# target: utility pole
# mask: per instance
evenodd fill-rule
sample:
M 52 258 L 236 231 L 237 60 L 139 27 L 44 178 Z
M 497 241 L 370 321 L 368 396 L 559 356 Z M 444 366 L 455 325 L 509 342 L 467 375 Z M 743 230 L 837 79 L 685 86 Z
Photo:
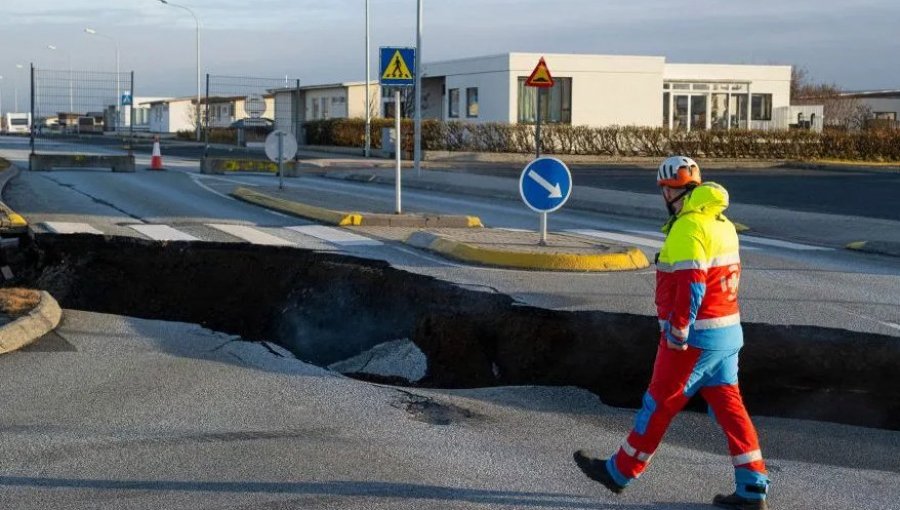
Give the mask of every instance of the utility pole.
M 423 0 L 417 0 L 417 34 L 416 53 L 415 74 L 415 108 L 414 131 L 414 164 L 416 171 L 417 177 L 421 177 L 422 141 L 422 117 L 421 113 L 422 105 L 422 48 L 423 16 Z
M 365 140 L 364 155 L 366 158 L 370 157 L 371 145 L 371 109 L 370 86 L 371 77 L 370 72 L 370 19 L 369 8 L 370 4 L 369 0 L 365 0 L 365 50 L 366 54 L 365 59 L 365 111 Z

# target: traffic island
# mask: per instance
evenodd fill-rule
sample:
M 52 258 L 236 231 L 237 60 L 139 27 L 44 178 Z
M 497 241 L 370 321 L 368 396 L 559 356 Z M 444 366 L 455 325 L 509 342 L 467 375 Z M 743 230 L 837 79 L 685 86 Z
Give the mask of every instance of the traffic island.
M 55 299 L 47 292 L 18 288 L 0 289 L 0 354 L 8 353 L 22 348 L 32 343 L 57 327 L 62 317 L 61 309 Z
M 900 242 L 884 241 L 860 241 L 847 244 L 845 248 L 849 250 L 894 257 L 900 257 Z
M 332 209 L 329 205 L 335 202 L 335 197 L 329 197 L 316 190 L 291 189 L 286 191 L 275 188 L 253 189 L 240 187 L 231 192 L 232 196 L 246 202 L 291 215 L 314 220 L 326 224 L 340 226 L 391 227 L 433 228 L 483 228 L 480 218 L 474 216 L 430 214 L 426 213 L 392 214 L 384 212 L 351 212 Z M 380 204 L 373 202 L 366 207 L 376 211 Z
M 463 262 L 496 267 L 533 270 L 586 272 L 607 271 L 627 271 L 647 268 L 650 264 L 643 252 L 634 247 L 608 244 L 561 234 L 548 234 L 546 246 L 539 245 L 540 235 L 535 232 L 510 231 L 497 229 L 483 229 L 475 231 L 414 232 L 405 242 L 409 245 L 434 252 L 451 259 Z

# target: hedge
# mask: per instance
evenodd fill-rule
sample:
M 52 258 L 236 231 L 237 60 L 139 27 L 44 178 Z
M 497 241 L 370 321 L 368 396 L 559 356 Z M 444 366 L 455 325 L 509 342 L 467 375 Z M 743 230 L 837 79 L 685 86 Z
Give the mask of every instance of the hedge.
M 877 161 L 900 161 L 900 129 L 881 129 L 856 132 L 829 130 L 819 133 L 803 130 L 755 131 L 745 130 L 673 131 L 664 128 L 612 127 L 596 128 L 584 126 L 549 125 L 542 128 L 542 152 L 546 154 L 624 157 L 659 157 L 674 153 L 684 153 L 701 157 L 803 160 L 826 159 Z M 424 120 L 422 142 L 424 150 L 462 152 L 534 153 L 534 126 L 494 123 L 471 123 Z M 304 123 L 306 142 L 312 145 L 359 147 L 364 146 L 365 124 L 363 119 L 331 119 Z M 372 147 L 381 146 L 381 127 L 393 127 L 395 121 L 388 119 L 372 119 Z M 402 122 L 404 150 L 411 150 L 413 132 L 411 120 L 405 118 Z

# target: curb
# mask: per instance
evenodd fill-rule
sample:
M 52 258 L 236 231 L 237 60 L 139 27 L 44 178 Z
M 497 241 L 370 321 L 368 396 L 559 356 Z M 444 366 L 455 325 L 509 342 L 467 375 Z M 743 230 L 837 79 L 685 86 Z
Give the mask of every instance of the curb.
M 9 182 L 22 171 L 14 164 L 10 163 L 10 167 L 0 175 L 0 234 L 21 234 L 26 232 L 29 224 L 25 218 L 8 207 L 2 200 L 2 193 Z
M 246 202 L 261 206 L 270 209 L 322 222 L 327 224 L 339 226 L 361 226 L 363 218 L 360 213 L 349 213 L 336 211 L 282 199 L 263 194 L 240 186 L 232 192 L 231 196 Z
M 860 241 L 847 244 L 845 248 L 849 250 L 867 253 L 896 257 L 900 257 L 900 242 L 878 241 Z
M 53 330 L 58 326 L 62 316 L 62 312 L 56 300 L 46 291 L 41 291 L 41 300 L 37 307 L 27 314 L 6 325 L 0 327 L 0 354 L 4 354 L 18 350 L 32 343 Z
M 516 252 L 493 248 L 484 248 L 474 245 L 457 241 L 430 232 L 415 232 L 404 242 L 412 246 L 432 251 L 458 261 L 498 267 L 535 270 L 592 272 L 599 271 L 624 271 L 642 269 L 649 267 L 649 262 L 641 251 L 634 247 L 624 247 L 621 252 L 598 254 L 555 253 Z
M 364 226 L 430 228 L 484 228 L 481 219 L 475 216 L 427 215 L 400 215 L 371 213 L 347 212 L 337 211 L 276 197 L 240 186 L 232 192 L 232 196 L 241 200 L 270 209 L 336 226 Z

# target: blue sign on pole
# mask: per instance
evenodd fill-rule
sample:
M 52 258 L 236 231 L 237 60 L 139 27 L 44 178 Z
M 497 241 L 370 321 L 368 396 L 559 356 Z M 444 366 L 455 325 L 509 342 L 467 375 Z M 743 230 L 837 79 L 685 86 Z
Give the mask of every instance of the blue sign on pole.
M 380 83 L 382 86 L 397 87 L 406 87 L 415 85 L 415 72 L 416 61 L 414 48 L 388 47 L 380 47 Z
M 133 101 L 132 96 L 130 92 L 126 92 L 122 94 L 121 99 L 121 105 L 124 106 L 131 106 Z
M 527 206 L 538 213 L 547 213 L 555 211 L 563 206 L 569 198 L 572 188 L 572 178 L 568 167 L 559 159 L 551 157 L 542 157 L 534 160 L 527 165 L 521 175 L 519 185 L 521 197 Z

